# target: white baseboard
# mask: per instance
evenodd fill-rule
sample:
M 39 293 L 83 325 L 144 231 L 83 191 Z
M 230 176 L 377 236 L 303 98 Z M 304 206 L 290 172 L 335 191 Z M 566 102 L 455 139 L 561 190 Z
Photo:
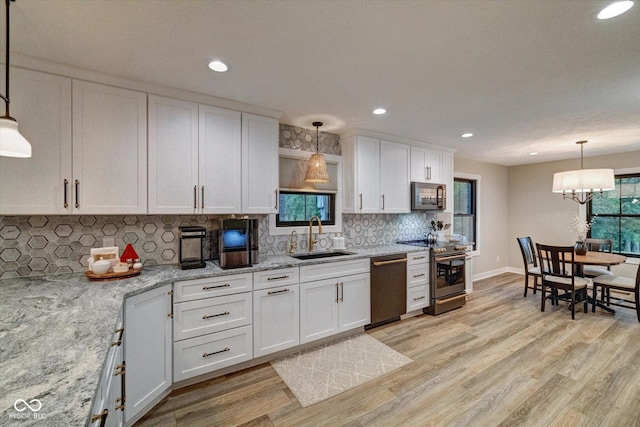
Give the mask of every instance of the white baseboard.
M 518 272 L 511 269 L 513 268 L 508 267 L 504 267 L 502 268 L 485 272 L 473 275 L 473 281 L 476 282 L 474 281 L 480 280 L 499 275 L 504 273 L 511 272 Z

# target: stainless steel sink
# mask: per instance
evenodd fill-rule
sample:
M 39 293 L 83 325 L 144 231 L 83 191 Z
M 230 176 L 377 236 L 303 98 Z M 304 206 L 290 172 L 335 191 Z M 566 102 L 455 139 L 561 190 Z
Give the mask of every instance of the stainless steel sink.
M 351 255 L 355 254 L 353 252 L 343 251 L 334 251 L 330 252 L 316 252 L 300 254 L 292 255 L 288 255 L 297 259 L 302 260 L 317 259 L 335 257 L 340 256 Z

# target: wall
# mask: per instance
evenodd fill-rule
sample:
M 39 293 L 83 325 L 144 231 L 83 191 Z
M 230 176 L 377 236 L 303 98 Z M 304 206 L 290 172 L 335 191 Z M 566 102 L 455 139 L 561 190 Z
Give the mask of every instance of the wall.
M 510 248 L 507 244 L 509 216 L 508 190 L 509 186 L 509 176 L 507 167 L 460 158 L 454 158 L 454 178 L 459 173 L 471 174 L 481 176 L 481 184 L 479 204 L 479 216 L 478 255 L 473 257 L 473 273 L 476 278 L 493 274 L 507 268 L 509 264 L 509 254 Z
M 508 191 L 508 230 L 509 266 L 515 269 L 522 269 L 523 265 L 520 251 L 515 237 L 530 236 L 535 243 L 541 243 L 557 245 L 569 245 L 575 243 L 575 237 L 565 226 L 567 219 L 579 213 L 579 204 L 569 200 L 564 200 L 562 196 L 551 192 L 553 178 L 553 174 L 557 172 L 576 169 L 579 165 L 578 159 L 508 167 L 509 186 Z M 585 158 L 585 164 L 587 168 L 640 168 L 640 151 Z

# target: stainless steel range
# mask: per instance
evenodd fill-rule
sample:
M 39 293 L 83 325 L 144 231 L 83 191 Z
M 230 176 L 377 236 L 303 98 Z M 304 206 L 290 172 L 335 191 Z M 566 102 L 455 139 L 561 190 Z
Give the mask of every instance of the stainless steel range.
M 430 295 L 431 301 L 430 306 L 424 309 L 425 313 L 436 315 L 461 307 L 466 303 L 465 284 L 465 253 L 466 247 L 453 243 L 447 243 L 431 244 L 424 240 L 413 240 L 409 241 L 399 241 L 396 243 L 428 248 L 430 252 Z

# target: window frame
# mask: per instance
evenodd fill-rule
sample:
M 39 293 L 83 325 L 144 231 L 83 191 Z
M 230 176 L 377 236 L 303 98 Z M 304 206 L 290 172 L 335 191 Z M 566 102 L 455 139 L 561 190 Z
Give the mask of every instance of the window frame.
M 592 201 L 588 201 L 586 208 L 586 218 L 590 223 L 594 217 L 611 218 L 618 218 L 618 239 L 619 247 L 616 252 L 614 244 L 613 253 L 622 255 L 629 258 L 640 258 L 640 254 L 636 253 L 622 252 L 622 242 L 621 238 L 622 228 L 620 224 L 623 218 L 640 218 L 640 214 L 623 214 L 620 208 L 618 214 L 593 214 L 593 210 Z M 633 168 L 635 169 L 629 169 L 614 171 L 614 177 L 617 183 L 619 179 L 628 178 L 640 178 L 640 169 Z M 592 237 L 592 230 L 590 229 L 587 236 L 590 238 Z
M 481 206 L 482 178 L 480 175 L 454 172 L 454 176 L 453 185 L 455 186 L 455 181 L 465 181 L 473 183 L 473 203 L 475 220 L 474 223 L 474 228 L 475 238 L 473 242 L 473 248 L 470 252 L 471 257 L 480 255 L 481 242 L 480 238 L 481 228 Z M 455 214 L 455 197 L 452 197 L 453 203 L 452 213 L 454 221 L 456 216 L 464 215 L 468 214 Z M 455 189 L 451 189 L 452 193 L 454 193 Z
M 329 196 L 329 207 L 330 205 L 329 213 L 330 221 L 322 220 L 323 225 L 332 226 L 336 225 L 337 218 L 336 205 L 337 194 L 330 192 L 310 192 L 290 190 L 280 190 L 278 197 L 289 194 L 293 195 L 312 196 Z M 279 213 L 275 214 L 276 227 L 282 228 L 291 227 L 308 226 L 310 220 L 298 221 L 280 221 L 279 217 Z M 279 201 L 279 205 L 281 205 L 281 201 Z

